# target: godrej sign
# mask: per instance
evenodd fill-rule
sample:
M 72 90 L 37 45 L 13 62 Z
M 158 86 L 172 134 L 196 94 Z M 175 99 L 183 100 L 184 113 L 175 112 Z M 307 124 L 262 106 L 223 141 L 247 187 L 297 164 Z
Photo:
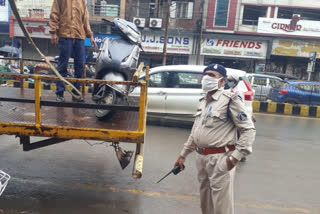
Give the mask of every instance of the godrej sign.
M 296 19 L 287 19 L 265 18 L 259 18 L 258 26 L 257 31 L 258 33 L 269 34 L 280 35 L 278 34 L 287 35 L 301 36 L 316 37 L 320 37 L 320 21 L 312 21 Z

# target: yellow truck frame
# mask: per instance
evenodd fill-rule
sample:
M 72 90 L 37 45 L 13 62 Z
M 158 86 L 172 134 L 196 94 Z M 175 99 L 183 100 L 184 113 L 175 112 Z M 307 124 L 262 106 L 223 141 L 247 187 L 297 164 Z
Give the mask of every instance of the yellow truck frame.
M 4 73 L 0 73 L 0 77 L 20 78 L 21 84 L 21 89 L 15 89 L 21 91 L 17 94 L 33 89 L 23 89 L 23 78 L 34 78 L 34 99 L 28 99 L 16 97 L 11 97 L 0 95 L 0 102 L 30 103 L 34 104 L 35 119 L 34 123 L 30 124 L 13 122 L 5 122 L 0 120 L 0 134 L 15 135 L 20 137 L 20 142 L 23 146 L 24 151 L 35 149 L 72 139 L 99 140 L 110 142 L 124 142 L 136 144 L 136 150 L 134 156 L 134 164 L 132 174 L 133 177 L 140 178 L 142 175 L 144 149 L 144 143 L 146 128 L 147 96 L 147 85 L 149 68 L 146 66 L 146 79 L 143 81 L 139 81 L 139 76 L 145 66 L 141 63 L 134 75 L 132 81 L 106 81 L 91 79 L 87 79 L 65 78 L 70 82 L 80 82 L 84 84 L 89 83 L 112 84 L 119 84 L 135 86 L 140 88 L 139 106 L 113 105 L 104 105 L 92 103 L 75 103 L 69 102 L 59 103 L 55 101 L 42 99 L 43 91 L 40 83 L 45 80 L 58 81 L 59 79 L 53 76 Z M 102 109 L 108 109 L 134 112 L 138 113 L 137 130 L 127 130 L 104 128 L 90 128 L 53 125 L 42 124 L 42 107 L 44 106 L 71 108 Z M 30 136 L 47 137 L 51 139 L 44 140 L 34 143 L 30 143 Z M 23 73 L 23 68 L 24 60 L 19 58 L 21 73 Z M 15 88 L 5 86 L 5 90 L 9 91 Z M 83 89 L 81 93 L 86 93 Z M 0 90 L 4 88 L 0 86 Z

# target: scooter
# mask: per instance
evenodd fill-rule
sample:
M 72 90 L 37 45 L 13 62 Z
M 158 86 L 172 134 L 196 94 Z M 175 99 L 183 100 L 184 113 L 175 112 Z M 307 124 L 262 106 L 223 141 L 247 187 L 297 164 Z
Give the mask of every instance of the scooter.
M 141 34 L 136 25 L 123 19 L 115 18 L 112 22 L 105 19 L 103 21 L 111 24 L 112 34 L 119 36 L 116 38 L 105 38 L 98 54 L 96 66 L 96 79 L 110 81 L 126 81 L 131 80 L 137 67 L 140 50 L 142 50 L 141 43 Z M 132 86 L 125 85 L 95 84 L 93 89 L 92 100 L 99 104 L 105 104 L 109 105 L 116 104 L 121 104 L 125 102 L 128 95 L 129 91 L 133 90 Z M 94 111 L 96 116 L 99 120 L 107 120 L 114 112 L 110 110 L 98 109 Z

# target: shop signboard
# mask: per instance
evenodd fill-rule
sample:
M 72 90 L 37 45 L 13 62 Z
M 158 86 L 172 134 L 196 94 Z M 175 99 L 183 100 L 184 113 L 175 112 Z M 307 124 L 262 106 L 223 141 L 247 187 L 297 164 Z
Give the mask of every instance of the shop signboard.
M 266 41 L 243 40 L 233 39 L 220 39 L 210 38 L 206 38 L 204 39 L 201 45 L 201 54 L 203 55 L 222 56 L 231 57 L 248 58 L 265 59 L 268 45 Z
M 26 29 L 32 38 L 43 38 L 50 39 L 51 37 L 49 31 L 49 25 L 48 21 L 25 21 L 23 22 Z M 15 20 L 13 24 L 13 36 L 18 37 L 24 37 L 24 35 L 17 21 Z
M 286 35 L 302 36 L 315 37 L 319 37 L 320 31 L 320 21 L 318 21 L 300 20 L 299 16 L 295 16 L 291 19 L 267 18 L 259 18 L 258 26 L 257 31 L 259 33 L 269 34 Z
M 0 22 L 8 22 L 9 20 L 9 4 L 8 0 L 0 0 Z
M 192 54 L 193 40 L 191 36 L 181 36 L 169 35 L 167 41 L 167 53 Z M 151 52 L 162 53 L 165 39 L 163 35 L 145 34 L 147 35 L 142 35 L 142 46 L 145 52 Z
M 26 18 L 37 18 L 44 19 L 42 18 L 49 19 L 50 14 L 52 5 L 53 4 L 53 0 L 17 0 L 16 3 L 18 10 L 19 8 L 19 13 L 21 17 Z
M 317 54 L 316 58 L 320 58 L 320 41 L 316 40 L 297 40 L 275 39 L 273 40 L 272 53 L 274 55 L 290 56 L 297 57 L 304 57 L 309 58 L 310 56 L 310 52 L 316 52 Z
M 95 41 L 97 44 L 100 49 L 100 47 L 103 41 L 106 37 L 112 38 L 116 38 L 118 37 L 117 35 L 107 34 L 94 34 L 93 36 Z M 85 46 L 89 46 L 88 47 L 92 46 L 89 38 L 85 38 Z

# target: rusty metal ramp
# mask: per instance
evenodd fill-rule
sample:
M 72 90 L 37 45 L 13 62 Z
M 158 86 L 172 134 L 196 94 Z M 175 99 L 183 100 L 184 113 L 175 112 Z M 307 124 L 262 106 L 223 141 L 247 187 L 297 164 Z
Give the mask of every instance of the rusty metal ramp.
M 135 111 L 118 111 L 106 121 L 99 121 L 96 117 L 93 109 L 50 106 L 42 106 L 42 125 L 65 127 L 87 128 L 106 129 L 121 130 L 134 131 L 138 129 L 139 112 Z M 0 121 L 3 122 L 14 123 L 31 124 L 35 124 L 35 107 L 34 103 L 8 102 L 0 102 Z M 25 89 L 5 87 L 0 87 L 0 97 L 5 97 L 13 99 L 22 100 L 20 101 L 34 100 L 34 90 L 30 89 Z M 56 98 L 54 91 L 43 90 L 41 97 L 41 101 L 50 101 L 54 102 Z M 86 94 L 85 99 L 85 103 L 90 104 L 94 104 L 91 100 L 91 94 Z M 139 105 L 139 99 L 130 98 L 129 103 L 131 105 Z M 72 104 L 70 95 L 66 93 L 65 96 L 66 102 Z

